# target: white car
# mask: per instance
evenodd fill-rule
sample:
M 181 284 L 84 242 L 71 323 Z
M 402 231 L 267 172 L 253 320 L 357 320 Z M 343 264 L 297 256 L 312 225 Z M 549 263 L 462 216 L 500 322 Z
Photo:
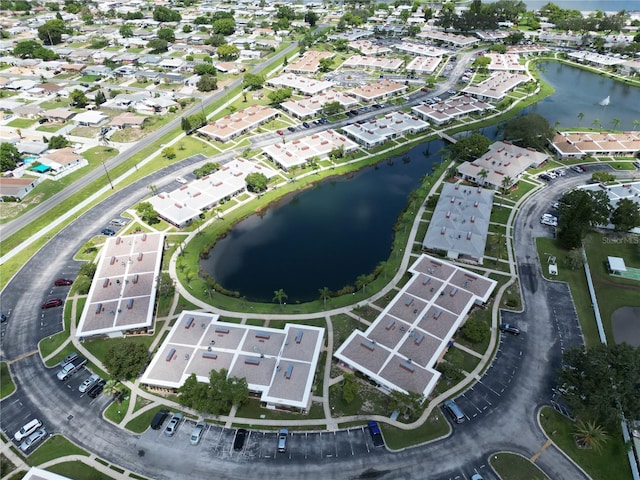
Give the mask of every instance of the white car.
M 89 389 L 97 382 L 100 380 L 100 376 L 96 374 L 93 374 L 83 382 L 79 387 L 79 391 L 82 393 L 86 392 Z
M 188 183 L 187 180 L 181 177 L 177 177 L 176 176 L 175 181 L 181 184 L 185 184 Z
M 20 441 L 24 438 L 28 436 L 42 426 L 42 422 L 38 419 L 33 419 L 24 425 L 20 430 L 15 433 L 14 438 L 16 441 Z

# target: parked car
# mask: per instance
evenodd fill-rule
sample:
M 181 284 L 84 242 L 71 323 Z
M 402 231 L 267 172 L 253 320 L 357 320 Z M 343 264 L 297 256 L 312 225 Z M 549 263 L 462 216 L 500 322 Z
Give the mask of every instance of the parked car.
M 150 427 L 155 430 L 159 430 L 162 426 L 164 422 L 169 415 L 169 411 L 165 409 L 163 409 L 156 413 L 151 422 Z
M 112 219 L 110 222 L 110 224 L 118 227 L 122 227 L 126 225 L 127 223 L 127 221 L 122 219 Z M 175 180 L 178 181 L 178 179 Z
M 247 434 L 247 430 L 243 429 L 238 429 L 235 436 L 233 445 L 233 449 L 236 451 L 241 451 L 243 448 Z
M 577 173 L 583 173 L 584 171 L 584 170 L 581 166 L 577 165 L 574 165 L 569 168 Z
M 483 477 L 478 473 L 476 473 L 471 476 L 471 480 L 483 480 Z
M 500 325 L 500 329 L 502 332 L 509 333 L 514 335 L 518 335 L 520 334 L 520 330 L 517 326 L 510 324 L 504 323 Z
M 73 352 L 68 355 L 61 361 L 59 365 L 61 369 L 63 367 L 77 358 L 78 358 L 78 354 L 77 352 Z
M 282 453 L 286 452 L 287 446 L 288 430 L 286 429 L 281 429 L 279 430 L 278 439 L 278 452 Z
M 178 412 L 174 414 L 165 428 L 164 433 L 165 435 L 169 436 L 173 436 L 177 430 L 179 424 L 183 417 L 183 414 Z
M 552 177 L 550 175 L 546 174 L 540 174 L 538 178 L 545 181 L 549 182 L 552 181 Z
M 47 433 L 45 429 L 41 428 L 32 433 L 21 443 L 20 448 L 23 452 L 25 452 L 35 445 L 35 444 L 39 442 L 45 437 Z
M 100 381 L 100 376 L 96 374 L 93 374 L 85 380 L 83 382 L 78 388 L 78 389 L 81 393 L 85 393 L 88 390 L 96 383 Z
M 285 134 L 284 133 L 283 130 L 277 130 L 276 133 L 281 136 Z
M 71 279 L 59 278 L 54 281 L 54 285 L 57 286 L 68 286 L 73 284 L 73 280 Z
M 287 130 L 291 132 L 295 132 L 296 129 L 294 128 L 296 127 L 290 126 L 286 128 L 288 129 Z
M 203 433 L 206 426 L 206 422 L 198 422 L 195 426 L 192 432 L 190 439 L 190 444 L 193 445 L 198 445 L 201 439 Z
M 117 233 L 112 229 L 108 228 L 103 228 L 101 232 L 104 235 L 109 236 L 113 236 Z
M 309 123 L 305 122 L 302 123 L 303 127 L 308 128 L 306 129 L 310 128 L 310 127 Z
M 634 161 L 633 164 L 633 166 L 637 168 L 638 169 L 640 169 L 640 161 Z
M 34 432 L 42 426 L 42 422 L 38 419 L 33 419 L 27 423 L 19 430 L 14 434 L 14 438 L 16 441 L 20 441 Z
M 8 320 L 8 316 L 6 314 L 2 313 L 0 313 L 0 323 L 4 323 Z
M 187 180 L 181 177 L 176 177 L 175 180 L 177 183 L 184 184 L 188 183 Z
M 87 359 L 79 356 L 72 361 L 68 363 L 58 371 L 57 376 L 58 380 L 64 381 L 76 373 L 87 363 Z
M 92 385 L 87 391 L 87 395 L 91 398 L 95 398 L 102 393 L 103 389 L 106 384 L 106 380 L 102 379 Z
M 368 422 L 368 427 L 373 443 L 375 447 L 380 447 L 384 446 L 384 440 L 381 431 L 377 422 L 375 421 Z
M 63 300 L 59 298 L 52 298 L 54 299 L 49 299 L 42 303 L 41 306 L 42 309 L 45 309 L 57 307 L 63 305 Z

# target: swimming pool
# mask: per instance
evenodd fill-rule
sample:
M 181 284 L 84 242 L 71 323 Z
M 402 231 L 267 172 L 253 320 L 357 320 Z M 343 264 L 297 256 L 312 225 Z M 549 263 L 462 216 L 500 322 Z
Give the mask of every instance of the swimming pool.
M 30 156 L 32 157 L 27 157 L 23 159 L 24 164 L 27 165 L 35 161 L 36 159 L 36 157 Z

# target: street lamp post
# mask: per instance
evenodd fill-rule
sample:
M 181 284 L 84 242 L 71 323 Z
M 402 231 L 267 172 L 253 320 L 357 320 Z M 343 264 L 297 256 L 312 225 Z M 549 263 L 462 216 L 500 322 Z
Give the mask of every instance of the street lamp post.
M 112 190 L 114 187 L 111 180 L 105 163 L 103 162 L 105 161 L 101 161 L 102 164 L 106 174 L 108 180 Z

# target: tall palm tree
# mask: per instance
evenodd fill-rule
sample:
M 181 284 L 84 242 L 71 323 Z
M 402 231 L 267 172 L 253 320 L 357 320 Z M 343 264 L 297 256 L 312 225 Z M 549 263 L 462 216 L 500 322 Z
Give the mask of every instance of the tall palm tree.
M 607 441 L 609 436 L 602 426 L 595 423 L 595 421 L 588 421 L 586 422 L 579 420 L 576 426 L 575 436 L 580 445 L 594 450 L 599 452 Z
M 481 177 L 482 181 L 481 183 L 483 186 L 489 173 L 486 169 L 483 168 L 479 173 L 478 176 Z
M 597 128 L 601 126 L 601 121 L 597 118 L 593 120 L 591 125 L 592 125 L 593 128 Z
M 288 299 L 288 295 L 285 293 L 283 289 L 278 289 L 280 290 L 274 291 L 274 296 L 272 300 L 273 302 L 278 301 L 281 306 L 282 306 L 284 300 Z
M 633 128 L 637 130 L 640 126 L 640 120 L 636 120 L 638 119 L 632 121 Z
M 509 187 L 512 185 L 513 181 L 512 177 L 509 176 L 505 176 L 502 181 L 501 184 L 503 190 L 503 194 L 505 194 Z
M 584 116 L 585 116 L 583 112 L 579 112 L 577 115 L 578 121 L 578 126 L 579 126 L 581 121 L 583 120 Z
M 323 287 L 318 290 L 321 298 L 323 301 L 324 309 L 326 309 L 326 302 L 327 300 L 330 296 L 331 292 L 329 288 L 325 286 L 326 287 Z
M 621 121 L 619 118 L 613 118 L 611 121 L 611 123 L 613 127 L 614 130 L 617 130 L 617 128 L 619 125 Z
M 368 276 L 363 274 L 359 276 L 358 276 L 355 283 L 356 283 L 356 288 L 358 289 L 362 288 L 363 296 L 365 293 L 366 283 L 368 283 Z

